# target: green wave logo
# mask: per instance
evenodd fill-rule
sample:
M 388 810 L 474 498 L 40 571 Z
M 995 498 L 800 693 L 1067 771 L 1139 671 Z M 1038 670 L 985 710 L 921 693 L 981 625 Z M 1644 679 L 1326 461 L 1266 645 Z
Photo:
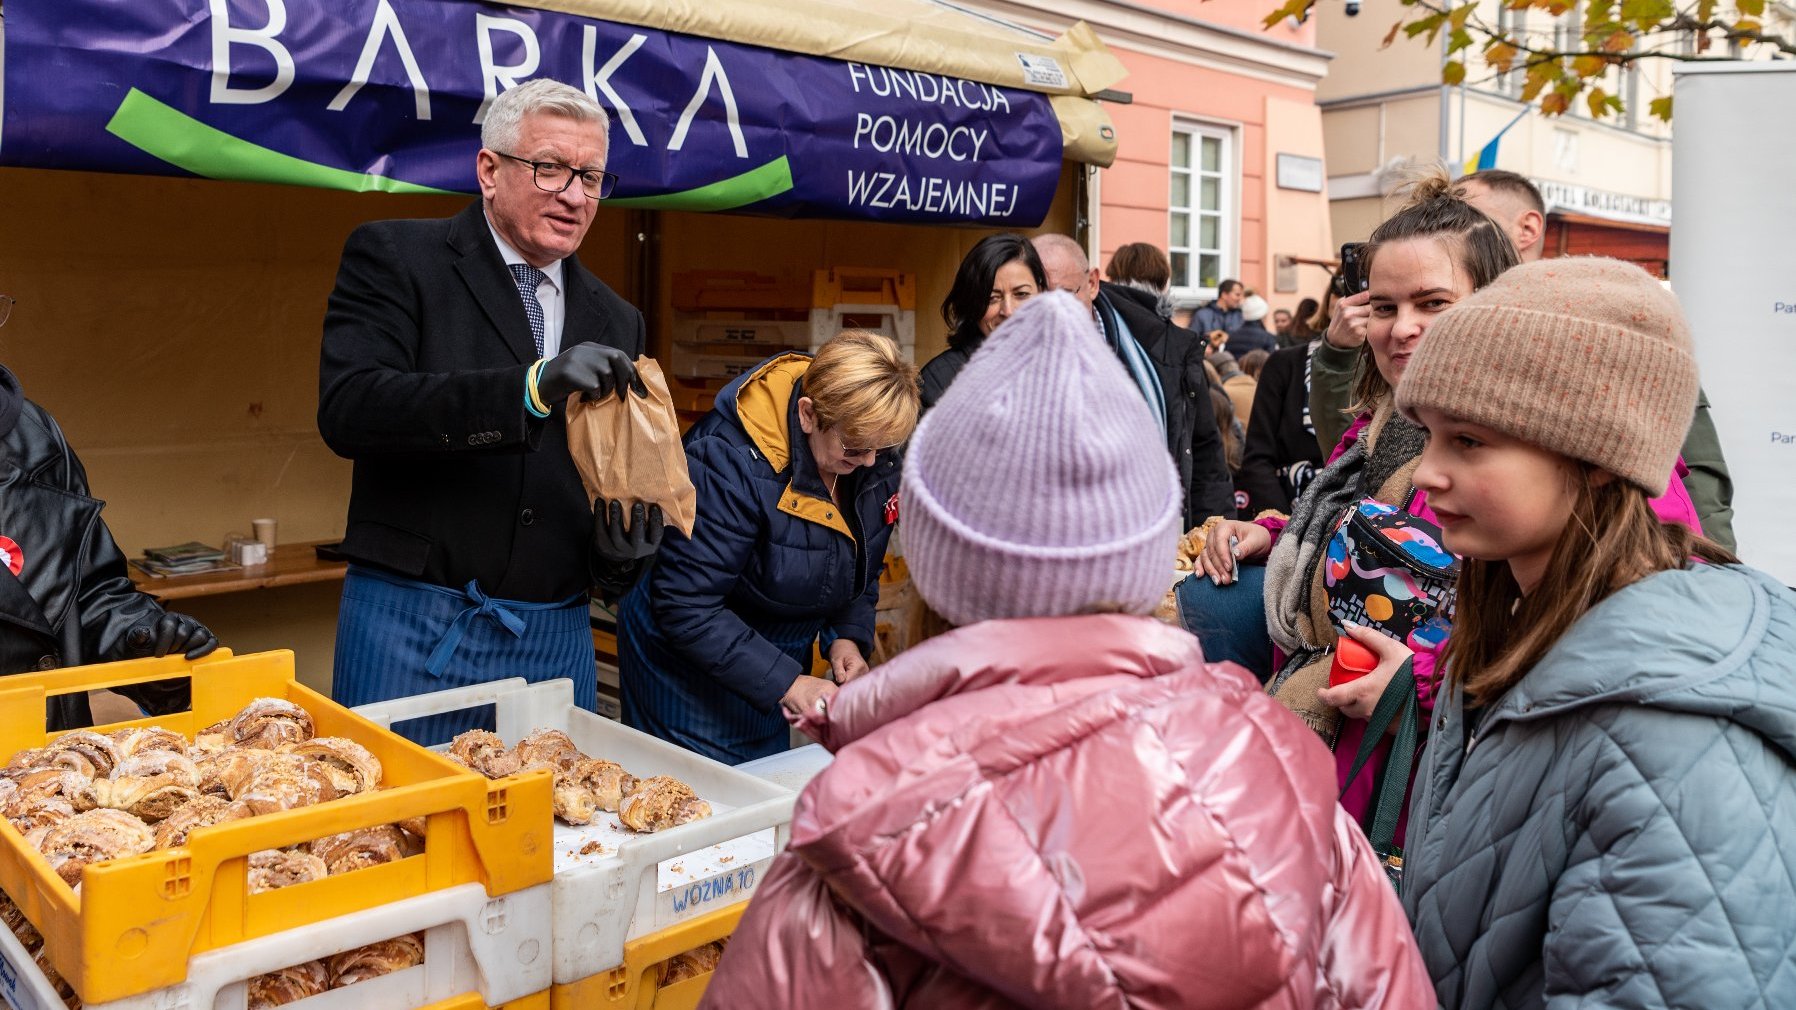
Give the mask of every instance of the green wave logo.
M 224 133 L 132 87 L 109 122 L 106 131 L 152 156 L 203 178 L 265 182 L 361 192 L 444 195 L 466 195 L 377 175 L 335 168 L 296 158 Z M 735 210 L 794 189 L 788 157 L 783 157 L 733 177 L 681 192 L 605 201 L 609 207 L 702 212 Z

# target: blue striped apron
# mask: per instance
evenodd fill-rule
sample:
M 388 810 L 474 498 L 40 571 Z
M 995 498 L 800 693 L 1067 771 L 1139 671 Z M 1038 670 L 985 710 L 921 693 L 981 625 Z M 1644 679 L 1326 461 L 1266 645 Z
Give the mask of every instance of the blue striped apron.
M 459 590 L 407 579 L 369 567 L 351 564 L 346 575 L 340 610 L 334 660 L 332 699 L 348 707 L 516 677 L 535 682 L 561 678 L 574 680 L 576 705 L 596 712 L 596 670 L 586 594 L 555 603 L 529 603 L 489 598 L 474 581 Z M 470 728 L 493 729 L 491 705 L 396 723 L 393 729 L 422 745 L 441 743 Z
M 786 751 L 790 744 L 788 724 L 777 706 L 771 713 L 758 709 L 693 662 L 682 657 L 654 623 L 647 604 L 649 578 L 644 578 L 622 600 L 617 611 L 621 714 L 624 724 L 731 766 Z M 751 628 L 809 672 L 813 647 L 825 621 L 819 617 L 771 623 L 751 623 Z

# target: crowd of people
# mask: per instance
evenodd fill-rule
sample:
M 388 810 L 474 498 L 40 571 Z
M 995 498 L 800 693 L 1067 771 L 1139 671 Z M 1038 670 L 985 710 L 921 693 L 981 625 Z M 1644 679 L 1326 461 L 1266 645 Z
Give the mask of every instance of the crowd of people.
M 504 91 L 483 122 L 478 201 L 448 220 L 372 222 L 349 236 L 324 321 L 318 426 L 329 447 L 355 462 L 333 695 L 349 705 L 513 676 L 573 679 L 580 706 L 597 701 L 587 592 L 618 600 L 622 716 L 629 725 L 732 765 L 783 751 L 795 726 L 835 754 L 796 802 L 788 845 L 764 876 L 703 999 L 712 1008 L 1235 1007 L 1796 1007 L 1796 594 L 1734 558 L 1728 526 L 1731 489 L 1699 384 L 1689 326 L 1675 297 L 1637 266 L 1601 258 L 1540 259 L 1540 195 L 1510 173 L 1421 177 L 1361 250 L 1365 291 L 1277 310 L 1233 279 L 1183 325 L 1165 252 L 1142 242 L 1121 247 L 1101 271 L 1070 236 L 994 234 L 971 246 L 941 307 L 948 348 L 918 370 L 887 337 L 855 331 L 769 359 L 728 384 L 683 443 L 699 506 L 690 535 L 669 528 L 658 506 L 588 498 L 567 448 L 566 402 L 643 396 L 644 318 L 575 255 L 610 186 L 607 113 L 582 92 L 542 79 Z M 210 650 L 210 632 L 134 593 L 61 433 L 0 369 L 0 445 L 14 474 L 0 500 L 11 529 L 45 525 L 27 579 L 0 542 L 4 663 Z M 880 576 L 894 532 L 936 635 L 870 668 Z M 396 727 L 435 744 L 491 715 L 473 710 Z M 1203 536 L 1197 572 L 1173 586 L 1174 620 L 1161 619 L 1181 538 Z

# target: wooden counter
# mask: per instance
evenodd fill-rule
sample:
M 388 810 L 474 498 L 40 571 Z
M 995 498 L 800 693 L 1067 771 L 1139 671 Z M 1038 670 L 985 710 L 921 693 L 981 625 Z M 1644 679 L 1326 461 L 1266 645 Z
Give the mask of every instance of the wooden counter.
M 345 562 L 319 560 L 314 549 L 320 541 L 277 545 L 268 563 L 221 572 L 154 578 L 133 567 L 129 568 L 131 580 L 139 589 L 165 601 L 311 583 L 342 580 L 347 566 Z

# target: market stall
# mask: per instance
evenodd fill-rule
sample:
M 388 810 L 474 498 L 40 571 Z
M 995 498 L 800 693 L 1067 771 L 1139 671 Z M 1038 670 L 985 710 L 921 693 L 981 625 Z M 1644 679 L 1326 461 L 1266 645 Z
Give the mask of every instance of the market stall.
M 253 977 L 322 988 L 304 1007 L 551 1005 L 692 1006 L 705 984 L 704 946 L 731 930 L 750 888 L 742 875 L 773 850 L 686 865 L 684 855 L 770 830 L 783 845 L 780 818 L 713 839 L 775 794 L 719 766 L 685 764 L 609 723 L 561 727 L 588 753 L 687 781 L 720 816 L 629 846 L 586 837 L 564 858 L 541 773 L 481 783 L 379 729 L 392 712 L 353 716 L 326 701 L 341 564 L 313 550 L 341 535 L 350 468 L 322 445 L 315 424 L 319 323 L 344 236 L 368 219 L 449 216 L 467 204 L 482 108 L 495 92 L 532 76 L 554 76 L 594 94 L 614 114 L 610 168 L 625 180 L 588 235 L 581 259 L 648 316 L 656 355 L 674 364 L 688 324 L 766 318 L 790 322 L 789 346 L 809 346 L 817 324 L 888 326 L 921 361 L 943 346 L 933 315 L 965 250 L 994 227 L 1076 232 L 1087 215 L 1089 169 L 1114 157 L 1115 133 L 1094 99 L 1121 71 L 1087 29 L 1051 39 L 926 0 L 885 3 L 876 11 L 828 2 L 659 5 L 563 0 L 505 7 L 457 0 L 154 0 L 141 4 L 12 0 L 4 9 L 0 211 L 8 222 L 0 289 L 18 298 L 0 357 L 63 423 L 126 551 L 249 532 L 251 517 L 276 517 L 280 542 L 268 564 L 236 572 L 140 581 L 209 624 L 238 653 L 291 648 L 298 655 L 222 657 L 195 666 L 306 709 L 319 727 L 382 757 L 382 804 L 360 795 L 202 830 L 192 843 L 99 861 L 80 901 L 13 824 L 0 828 L 0 882 L 37 935 L 1 936 L 15 1007 L 55 1006 L 58 974 L 90 1006 L 164 1005 L 172 984 L 210 1006 L 245 1007 Z M 252 851 L 309 849 L 319 833 L 359 830 L 400 812 L 424 818 L 424 852 L 265 894 L 251 887 Z M 41 692 L 106 687 L 115 669 L 15 680 L 7 711 L 42 711 Z M 166 726 L 189 746 L 251 699 L 211 692 Z M 574 921 L 555 901 L 602 883 L 616 914 Z M 691 342 L 682 406 L 696 413 L 717 379 Z M 4 760 L 24 759 L 53 740 L 29 720 L 10 728 Z M 501 717 L 507 748 L 535 726 Z M 763 293 L 759 305 L 731 302 L 730 285 Z M 487 864 L 502 851 L 522 856 L 506 871 Z M 482 842 L 481 821 L 515 834 Z M 425 793 L 460 805 L 426 811 Z M 482 855 L 455 849 L 467 833 Z
M 1054 40 L 923 0 L 882 5 L 876 13 L 836 3 L 663 5 L 563 2 L 505 8 L 450 0 L 388 0 L 326 5 L 284 0 L 166 0 L 136 5 L 13 0 L 5 9 L 5 91 L 0 198 L 10 240 L 0 254 L 0 288 L 20 299 L 0 349 L 32 397 L 53 409 L 83 457 L 125 552 L 195 539 L 216 544 L 257 517 L 277 517 L 282 547 L 340 537 L 350 469 L 324 447 L 315 430 L 318 325 L 343 239 L 360 221 L 450 215 L 465 204 L 484 96 L 528 75 L 554 75 L 596 94 L 615 114 L 611 168 L 623 177 L 617 201 L 601 210 L 581 252 L 585 263 L 647 314 L 656 355 L 672 355 L 678 280 L 698 272 L 750 271 L 809 292 L 817 268 L 878 268 L 910 278 L 920 361 L 943 346 L 934 314 L 962 254 L 991 226 L 1077 230 L 1088 170 L 1114 156 L 1115 136 L 1093 96 L 1116 81 L 1117 65 L 1083 28 Z M 239 649 L 295 647 L 303 680 L 326 687 L 337 597 L 325 565 L 314 582 L 241 581 L 183 603 Z

